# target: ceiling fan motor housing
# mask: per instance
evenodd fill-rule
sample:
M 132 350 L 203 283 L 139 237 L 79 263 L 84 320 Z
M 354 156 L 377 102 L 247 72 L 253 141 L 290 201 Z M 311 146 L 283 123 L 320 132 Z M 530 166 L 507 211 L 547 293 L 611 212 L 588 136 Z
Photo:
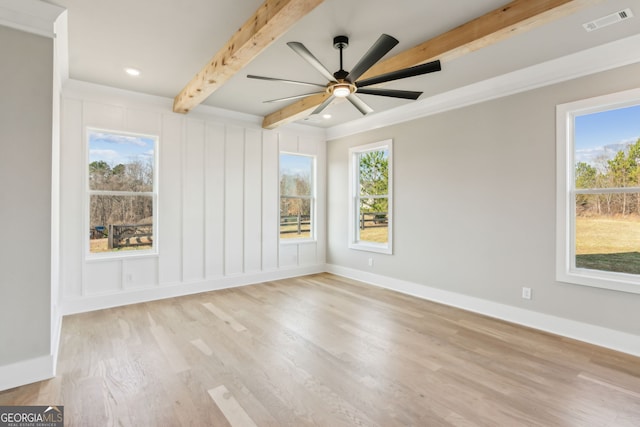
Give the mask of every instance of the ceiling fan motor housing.
M 349 40 L 347 36 L 341 35 L 342 36 L 338 36 L 334 37 L 333 44 L 335 49 L 343 49 L 347 48 L 349 44 Z

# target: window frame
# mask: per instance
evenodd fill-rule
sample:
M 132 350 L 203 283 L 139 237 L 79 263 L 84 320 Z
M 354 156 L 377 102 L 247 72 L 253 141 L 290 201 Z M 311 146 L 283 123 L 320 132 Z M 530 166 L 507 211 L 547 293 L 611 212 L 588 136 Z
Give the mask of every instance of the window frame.
M 317 200 L 317 156 L 313 154 L 302 153 L 289 151 L 279 151 L 278 158 L 278 236 L 279 244 L 296 244 L 304 242 L 315 242 L 317 238 L 316 236 Z M 285 195 L 281 194 L 281 159 L 282 155 L 296 156 L 309 158 L 312 160 L 311 165 L 311 196 Z M 282 197 L 286 198 L 310 200 L 310 233 L 309 237 L 288 238 L 282 238 L 280 229 L 282 222 L 281 212 L 280 211 Z
M 630 187 L 622 189 L 575 189 L 575 160 L 574 129 L 575 117 L 615 109 L 640 105 L 640 89 L 633 89 L 563 104 L 556 105 L 556 185 L 556 281 L 632 293 L 640 293 L 640 275 L 581 268 L 576 267 L 575 245 L 576 211 L 575 207 L 576 195 L 613 192 L 638 192 L 637 188 Z
M 83 230 L 89 230 L 91 222 L 90 215 L 90 205 L 91 197 L 95 195 L 114 196 L 150 196 L 152 199 L 152 216 L 153 220 L 152 229 L 153 240 L 151 249 L 140 249 L 128 251 L 102 252 L 91 252 L 90 247 L 90 239 L 86 237 L 84 242 L 85 252 L 85 259 L 92 260 L 126 258 L 130 258 L 150 256 L 157 256 L 159 252 L 158 207 L 158 194 L 159 182 L 158 184 L 159 148 L 160 136 L 138 132 L 123 131 L 87 126 L 84 133 L 84 146 L 85 150 L 84 161 L 84 206 L 85 212 L 84 219 Z M 90 165 L 90 133 L 106 133 L 129 136 L 149 138 L 154 140 L 153 167 L 153 192 L 148 192 L 95 190 L 90 189 L 89 163 Z M 86 236 L 84 231 L 82 236 Z
M 387 139 L 382 141 L 351 147 L 349 151 L 349 225 L 348 246 L 350 249 L 387 254 L 393 254 L 393 139 Z M 383 149 L 388 149 L 388 172 L 387 193 L 386 197 L 388 201 L 387 226 L 387 231 L 388 235 L 387 242 L 383 244 L 369 241 L 358 240 L 359 232 L 360 217 L 359 213 L 360 193 L 359 185 L 360 179 L 359 156 L 365 153 L 375 151 L 380 151 Z

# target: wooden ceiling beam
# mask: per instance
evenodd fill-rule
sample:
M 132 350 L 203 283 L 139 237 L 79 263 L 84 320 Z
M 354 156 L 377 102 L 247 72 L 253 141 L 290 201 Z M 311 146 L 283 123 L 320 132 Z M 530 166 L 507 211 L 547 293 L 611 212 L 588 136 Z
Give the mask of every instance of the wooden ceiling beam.
M 255 57 L 291 28 L 299 20 L 325 0 L 266 0 L 230 39 L 223 47 L 193 78 L 174 99 L 173 111 L 179 113 L 187 113 L 201 103 L 210 95 L 241 69 L 251 62 Z
M 504 40 L 516 34 L 522 33 L 573 13 L 582 8 L 602 0 L 515 0 L 503 6 L 464 24 L 376 64 L 360 78 L 363 79 L 372 77 L 439 59 L 443 62 L 451 61 L 463 55 Z M 263 128 L 272 129 L 299 119 L 321 102 L 311 105 L 319 100 L 317 95 L 302 99 L 284 108 L 266 116 L 263 121 Z

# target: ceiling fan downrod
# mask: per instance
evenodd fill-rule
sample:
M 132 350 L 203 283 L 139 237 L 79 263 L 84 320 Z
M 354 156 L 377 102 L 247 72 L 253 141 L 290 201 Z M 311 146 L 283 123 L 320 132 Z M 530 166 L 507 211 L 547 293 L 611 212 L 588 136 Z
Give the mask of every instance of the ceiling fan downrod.
M 341 35 L 343 36 L 338 36 L 334 37 L 333 44 L 334 48 L 339 50 L 340 54 L 340 69 L 334 73 L 334 77 L 339 81 L 345 80 L 348 74 L 343 68 L 343 49 L 347 48 L 349 44 L 349 40 L 347 36 Z

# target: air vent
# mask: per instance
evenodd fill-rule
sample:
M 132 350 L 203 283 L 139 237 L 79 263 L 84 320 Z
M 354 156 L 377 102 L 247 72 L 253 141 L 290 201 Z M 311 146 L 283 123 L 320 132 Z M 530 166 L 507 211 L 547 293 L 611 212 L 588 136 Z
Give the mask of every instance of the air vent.
M 583 24 L 583 26 L 587 32 L 590 32 L 625 20 L 634 16 L 631 10 L 628 8 L 621 11 L 608 15 L 587 23 Z

